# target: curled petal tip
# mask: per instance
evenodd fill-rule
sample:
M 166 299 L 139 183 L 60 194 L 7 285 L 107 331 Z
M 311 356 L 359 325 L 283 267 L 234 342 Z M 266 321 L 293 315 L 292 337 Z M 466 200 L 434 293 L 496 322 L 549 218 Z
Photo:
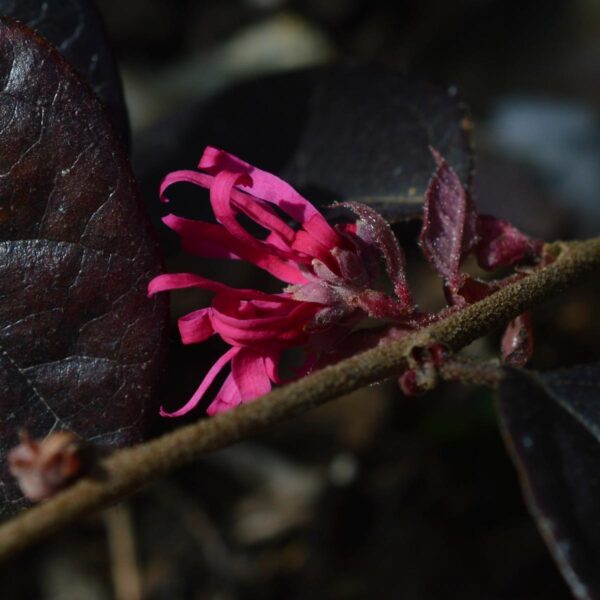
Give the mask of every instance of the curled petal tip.
M 172 418 L 178 416 L 182 416 L 177 414 L 166 411 L 164 407 L 161 406 L 159 410 L 159 414 L 161 417 Z
M 198 168 L 203 169 L 213 166 L 217 163 L 219 157 L 224 151 L 215 147 L 207 146 L 204 151 L 202 155 L 198 164 Z

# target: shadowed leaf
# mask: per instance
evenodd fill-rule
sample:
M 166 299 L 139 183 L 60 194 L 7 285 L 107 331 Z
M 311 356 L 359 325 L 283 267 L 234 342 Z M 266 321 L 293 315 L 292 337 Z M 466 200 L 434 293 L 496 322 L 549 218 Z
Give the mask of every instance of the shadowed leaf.
M 323 204 L 335 201 L 359 201 L 375 207 L 391 221 L 420 216 L 425 190 L 436 165 L 428 146 L 435 146 L 456 170 L 463 184 L 469 185 L 471 166 L 468 136 L 468 124 L 463 107 L 453 92 L 419 81 L 397 72 L 358 67 L 350 68 L 339 67 L 282 74 L 240 84 L 219 94 L 207 103 L 179 111 L 135 141 L 134 162 L 146 195 L 153 203 L 161 175 L 184 165 L 195 166 L 204 145 L 215 145 L 240 156 L 263 169 L 281 176 L 303 192 L 311 201 Z
M 510 372 L 500 389 L 500 413 L 504 437 L 518 471 L 529 508 L 564 577 L 578 600 L 595 600 L 600 598 L 600 475 L 600 364 L 545 373 Z
M 0 412 L 0 514 L 11 512 L 22 500 L 6 470 L 6 452 L 17 443 L 17 429 L 24 427 L 37 439 L 58 428 L 72 429 L 86 439 L 109 445 L 125 445 L 142 438 L 143 412 L 153 397 L 161 365 L 166 311 L 163 303 L 145 298 L 147 281 L 160 270 L 158 255 L 125 154 L 98 101 L 59 54 L 26 27 L 1 20 L 0 25 Z
M 120 79 L 114 58 L 108 44 L 102 20 L 92 0 L 0 0 L 0 15 L 20 21 L 38 33 L 56 47 L 86 81 L 109 110 L 115 125 L 123 140 L 128 144 L 129 136 L 129 124 Z

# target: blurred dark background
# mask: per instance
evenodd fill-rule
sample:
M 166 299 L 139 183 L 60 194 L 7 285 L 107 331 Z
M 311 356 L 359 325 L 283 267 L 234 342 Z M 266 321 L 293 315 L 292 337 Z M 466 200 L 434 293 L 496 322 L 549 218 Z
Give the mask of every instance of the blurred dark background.
M 33 574 L 26 579 L 0 574 L 1 597 L 73 600 L 202 599 L 356 599 L 373 598 L 490 600 L 565 599 L 571 597 L 524 506 L 516 478 L 497 428 L 491 391 L 448 384 L 425 397 L 404 399 L 393 382 L 363 390 L 249 441 L 213 455 L 136 495 L 120 508 L 87 521 L 15 561 L 14 567 Z M 297 68 L 352 61 L 402 70 L 446 86 L 456 86 L 471 109 L 475 152 L 474 196 L 483 211 L 503 215 L 527 231 L 547 239 L 587 236 L 600 230 L 600 3 L 594 0 L 414 0 L 410 1 L 320 0 L 98 0 L 121 70 L 131 117 L 134 165 L 144 184 L 149 175 L 144 156 L 154 155 L 151 176 L 161 179 L 160 148 L 145 147 L 149 134 L 172 115 L 246 79 Z M 546 369 L 597 360 L 600 329 L 593 316 L 600 294 L 594 282 L 572 290 L 539 308 L 533 315 L 537 344 L 533 367 Z M 186 395 L 199 380 L 204 349 L 176 349 L 179 384 Z M 494 356 L 497 338 L 478 342 L 466 351 L 479 356 Z M 425 271 L 414 276 L 423 297 L 438 284 Z M 174 301 L 175 315 L 189 308 Z M 196 162 L 200 147 L 182 168 Z

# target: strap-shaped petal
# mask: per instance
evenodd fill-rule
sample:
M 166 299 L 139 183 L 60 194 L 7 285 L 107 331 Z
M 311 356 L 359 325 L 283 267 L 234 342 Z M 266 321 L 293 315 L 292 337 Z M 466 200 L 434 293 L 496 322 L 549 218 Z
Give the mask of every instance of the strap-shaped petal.
M 164 223 L 181 234 L 185 245 L 194 246 L 194 254 L 217 258 L 235 258 L 243 254 L 244 260 L 248 260 L 286 282 L 290 283 L 299 277 L 295 263 L 309 262 L 307 258 L 290 248 L 296 233 L 259 199 L 238 189 L 211 175 L 188 170 L 180 170 L 171 173 L 164 178 L 160 187 L 160 200 L 168 203 L 166 192 L 170 186 L 180 183 L 190 183 L 212 191 L 210 197 L 215 218 L 226 227 L 224 231 L 230 234 L 228 238 L 224 233 L 219 239 L 213 239 L 214 243 L 199 231 L 199 227 L 212 228 L 213 238 L 217 237 L 216 225 L 209 223 L 184 219 L 171 215 L 162 219 Z M 241 226 L 237 220 L 235 209 L 240 210 L 279 238 L 279 243 L 272 243 L 272 238 L 262 241 L 254 237 Z M 233 174 L 228 175 L 235 180 L 245 175 Z M 228 249 L 233 243 L 234 239 L 237 253 Z M 246 176 L 246 183 L 251 184 L 251 179 Z M 268 258 L 272 255 L 280 260 Z M 184 237 L 185 232 L 191 234 Z
M 214 380 L 220 372 L 236 355 L 241 349 L 237 347 L 232 347 L 216 361 L 207 374 L 194 394 L 183 407 L 173 412 L 168 412 L 162 406 L 160 409 L 160 415 L 164 417 L 177 417 L 185 415 L 196 407 L 210 387 Z
M 271 390 L 271 382 L 268 375 L 262 350 L 255 348 L 243 348 L 240 352 L 236 354 L 232 360 L 232 374 L 240 394 L 242 402 L 255 399 L 267 393 Z
M 222 225 L 187 219 L 173 215 L 169 215 L 163 218 L 163 222 L 181 236 L 183 249 L 188 253 L 199 256 L 217 258 L 237 258 L 245 260 L 261 268 L 286 283 L 296 283 L 300 284 L 306 281 L 297 263 L 293 261 L 284 259 L 264 251 L 262 247 L 257 247 L 246 243 L 231 233 Z
M 225 380 L 222 387 L 214 399 L 207 409 L 207 415 L 212 416 L 219 413 L 228 411 L 237 406 L 241 403 L 241 395 L 231 372 Z
M 159 292 L 180 289 L 198 288 L 217 293 L 222 292 L 230 296 L 239 298 L 252 299 L 271 301 L 275 298 L 281 301 L 285 301 L 285 297 L 283 297 L 251 289 L 243 289 L 233 288 L 227 285 L 195 274 L 187 273 L 175 273 L 173 274 L 163 274 L 158 276 L 151 280 L 148 286 L 148 296 L 151 296 Z
M 278 384 L 283 383 L 278 373 L 279 364 L 281 352 L 281 349 L 276 346 L 265 349 L 264 359 L 268 377 L 273 382 Z
M 259 345 L 268 342 L 275 342 L 281 344 L 300 341 L 306 337 L 305 326 L 312 318 L 320 306 L 303 302 L 285 303 L 271 302 L 271 309 L 267 310 L 263 307 L 259 307 L 254 317 L 236 298 L 223 294 L 215 297 L 213 304 L 212 323 L 215 330 L 225 341 L 233 345 Z M 253 305 L 255 301 L 250 301 L 245 305 Z
M 213 147 L 206 147 L 198 167 L 212 174 L 220 173 L 225 170 L 251 175 L 252 181 L 252 193 L 257 197 L 274 204 L 300 224 L 309 233 L 329 247 L 340 246 L 341 240 L 335 231 L 316 208 L 290 185 L 278 177 L 255 167 L 233 155 Z
M 215 333 L 214 329 L 211 322 L 211 308 L 204 308 L 192 312 L 178 319 L 178 327 L 183 344 L 191 344 L 203 342 Z
M 195 171 L 187 170 L 180 170 L 169 173 L 162 181 L 159 188 L 159 197 L 162 202 L 168 202 L 168 199 L 165 194 L 166 190 L 172 185 L 184 182 L 191 183 L 209 190 L 214 178 L 209 175 Z

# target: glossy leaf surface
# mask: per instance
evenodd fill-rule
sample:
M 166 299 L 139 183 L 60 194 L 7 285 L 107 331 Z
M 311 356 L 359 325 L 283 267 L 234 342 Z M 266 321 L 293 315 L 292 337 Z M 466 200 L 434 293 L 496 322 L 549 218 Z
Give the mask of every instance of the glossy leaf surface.
M 115 61 L 109 46 L 102 20 L 93 0 L 0 0 L 0 14 L 23 23 L 38 33 L 57 48 L 76 70 L 88 83 L 107 108 L 122 139 L 127 143 L 129 139 L 129 125 L 120 78 Z
M 505 440 L 517 468 L 528 506 L 552 554 L 575 596 L 580 600 L 595 600 L 600 598 L 600 470 L 600 366 L 596 364 L 547 373 L 533 373 L 512 371 L 501 386 L 499 407 Z
M 161 368 L 166 311 L 163 303 L 146 299 L 147 281 L 160 270 L 158 253 L 126 156 L 101 105 L 60 54 L 24 26 L 0 20 L 0 412 L 0 513 L 7 513 L 22 501 L 6 469 L 6 452 L 17 443 L 17 429 L 26 427 L 36 439 L 56 429 L 71 428 L 84 438 L 106 445 L 126 445 L 142 438 L 144 415 L 153 397 Z

